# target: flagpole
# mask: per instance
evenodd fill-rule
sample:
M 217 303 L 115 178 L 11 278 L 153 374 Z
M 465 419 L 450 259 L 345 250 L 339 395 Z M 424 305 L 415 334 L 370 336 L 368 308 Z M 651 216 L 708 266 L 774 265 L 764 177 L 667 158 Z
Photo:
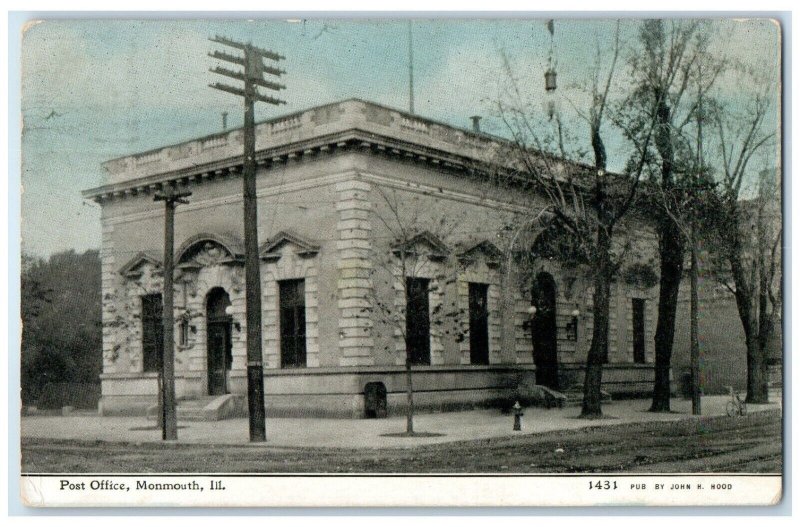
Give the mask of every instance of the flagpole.
M 411 114 L 415 114 L 414 105 L 414 89 L 413 84 L 414 80 L 413 75 L 413 45 L 412 26 L 412 22 L 409 18 L 408 23 L 408 43 L 409 65 L 409 111 Z

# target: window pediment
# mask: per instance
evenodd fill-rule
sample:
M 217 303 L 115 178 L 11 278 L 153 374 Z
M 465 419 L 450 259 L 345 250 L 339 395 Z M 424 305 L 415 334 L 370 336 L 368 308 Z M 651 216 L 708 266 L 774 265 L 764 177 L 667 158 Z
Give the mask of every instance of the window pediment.
M 394 254 L 399 257 L 402 253 L 417 255 L 427 255 L 430 260 L 437 261 L 445 260 L 450 252 L 447 246 L 436 236 L 428 231 L 424 231 L 407 240 L 398 240 L 393 243 L 391 247 Z
M 150 265 L 155 269 L 161 269 L 162 263 L 160 259 L 154 253 L 142 251 L 138 253 L 120 269 L 119 273 L 127 278 L 137 278 L 142 275 L 144 266 Z
M 229 235 L 221 235 L 209 233 L 202 233 L 191 237 L 182 244 L 177 253 L 176 261 L 180 267 L 242 264 L 244 251 L 243 246 L 236 237 Z
M 317 254 L 321 247 L 309 240 L 287 231 L 281 231 L 268 241 L 262 245 L 259 254 L 261 259 L 267 261 L 276 261 L 282 257 L 283 249 L 286 245 L 293 245 L 296 249 L 295 253 L 302 258 L 311 257 Z
M 480 259 L 484 261 L 488 267 L 493 268 L 499 267 L 502 261 L 503 255 L 502 251 L 494 244 L 486 239 L 476 244 L 467 246 L 467 248 L 458 253 L 459 261 L 465 264 L 472 264 Z

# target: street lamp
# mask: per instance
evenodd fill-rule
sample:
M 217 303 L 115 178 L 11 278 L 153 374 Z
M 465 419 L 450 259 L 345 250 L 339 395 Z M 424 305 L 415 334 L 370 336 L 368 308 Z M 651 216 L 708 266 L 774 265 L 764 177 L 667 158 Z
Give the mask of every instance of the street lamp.
M 550 67 L 545 73 L 545 88 L 548 93 L 556 90 L 556 82 L 557 74 L 554 68 Z

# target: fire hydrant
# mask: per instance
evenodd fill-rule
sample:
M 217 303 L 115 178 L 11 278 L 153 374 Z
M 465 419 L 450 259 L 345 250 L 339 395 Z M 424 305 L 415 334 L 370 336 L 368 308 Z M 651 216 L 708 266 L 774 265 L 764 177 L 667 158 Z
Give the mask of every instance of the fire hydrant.
M 514 418 L 513 431 L 521 431 L 521 419 L 524 414 L 521 406 L 518 400 L 513 407 Z

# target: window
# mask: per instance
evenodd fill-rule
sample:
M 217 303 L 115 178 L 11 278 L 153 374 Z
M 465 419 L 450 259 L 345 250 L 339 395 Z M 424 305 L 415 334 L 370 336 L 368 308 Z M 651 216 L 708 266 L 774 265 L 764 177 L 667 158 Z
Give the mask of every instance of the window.
M 488 313 L 488 285 L 479 283 L 469 283 L 469 311 L 470 323 L 469 327 L 470 337 L 470 364 L 489 365 Z
M 288 280 L 279 282 L 280 332 L 281 368 L 306 367 L 306 333 L 305 310 L 304 280 Z
M 646 363 L 645 350 L 645 309 L 646 303 L 645 299 L 637 298 L 632 298 L 633 342 L 633 357 L 635 363 Z
M 162 353 L 163 353 L 163 330 L 162 307 L 162 298 L 161 294 L 149 294 L 141 297 L 142 342 L 143 364 L 143 372 L 156 372 L 160 370 Z
M 406 333 L 409 359 L 412 365 L 430 365 L 430 328 L 429 305 L 429 279 L 408 277 L 406 281 Z

